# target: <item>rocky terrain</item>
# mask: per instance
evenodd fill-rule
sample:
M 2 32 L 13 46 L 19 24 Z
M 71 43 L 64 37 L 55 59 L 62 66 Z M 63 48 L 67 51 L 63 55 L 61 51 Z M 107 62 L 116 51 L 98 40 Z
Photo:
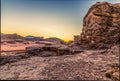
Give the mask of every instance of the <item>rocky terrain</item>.
M 0 63 L 0 79 L 3 80 L 17 80 L 15 79 L 22 80 L 73 80 L 104 80 L 115 81 L 119 81 L 119 72 L 120 64 L 119 66 L 120 45 L 120 33 L 119 35 L 120 29 L 120 4 L 112 4 L 105 2 L 98 2 L 92 6 L 91 7 L 88 12 L 84 18 L 83 23 L 83 29 L 81 35 L 77 35 L 74 41 L 69 44 L 59 43 L 54 43 L 52 37 L 52 42 L 48 41 L 41 41 L 37 42 L 37 46 L 26 46 L 24 50 L 25 51 L 7 52 L 1 52 Z M 60 40 L 58 39 L 55 38 L 56 40 Z
M 0 79 L 8 79 L 17 80 L 15 79 L 26 80 L 30 79 L 33 80 L 71 80 L 109 80 L 113 81 L 112 80 L 106 77 L 106 73 L 108 73 L 112 70 L 110 66 L 112 64 L 118 64 L 119 56 L 119 48 L 120 46 L 116 45 L 111 48 L 112 49 L 96 50 L 84 50 L 83 52 L 74 54 L 75 55 L 66 55 L 58 56 L 46 57 L 34 56 L 28 57 L 24 57 L 24 53 L 15 54 L 17 55 L 15 57 L 14 54 L 11 53 L 10 52 L 8 57 L 3 57 L 1 58 L 2 62 L 5 61 L 5 63 L 1 65 L 0 70 Z M 118 70 L 117 73 L 115 76 L 116 77 L 118 78 L 119 71 Z M 116 72 L 112 72 L 115 73 L 116 73 Z M 114 79 L 114 75 L 113 77 Z M 116 81 L 118 81 L 117 79 Z

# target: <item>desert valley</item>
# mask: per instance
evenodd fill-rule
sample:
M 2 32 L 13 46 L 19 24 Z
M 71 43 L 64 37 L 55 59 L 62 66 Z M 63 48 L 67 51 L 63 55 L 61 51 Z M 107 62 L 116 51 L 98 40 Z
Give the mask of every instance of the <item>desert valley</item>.
M 42 37 L 38 37 L 29 35 L 25 37 L 21 36 L 17 34 L 9 34 L 1 33 L 1 45 L 0 66 L 0 80 L 101 80 L 120 81 L 119 77 L 120 67 L 119 63 L 120 49 L 120 3 L 113 4 L 106 2 L 95 2 L 97 3 L 91 6 L 91 7 L 86 14 L 83 20 L 83 25 L 82 32 L 80 35 L 76 35 L 74 36 L 74 40 L 69 42 L 65 42 L 64 40 L 54 37 L 46 38 Z

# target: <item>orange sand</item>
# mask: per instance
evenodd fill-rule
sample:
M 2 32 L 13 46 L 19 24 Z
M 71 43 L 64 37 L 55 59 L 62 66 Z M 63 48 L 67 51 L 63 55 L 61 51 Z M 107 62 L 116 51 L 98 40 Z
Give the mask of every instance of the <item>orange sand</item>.
M 24 51 L 26 47 L 31 46 L 38 46 L 43 44 L 26 44 L 26 45 L 21 43 L 17 43 L 15 44 L 1 44 L 1 51 Z

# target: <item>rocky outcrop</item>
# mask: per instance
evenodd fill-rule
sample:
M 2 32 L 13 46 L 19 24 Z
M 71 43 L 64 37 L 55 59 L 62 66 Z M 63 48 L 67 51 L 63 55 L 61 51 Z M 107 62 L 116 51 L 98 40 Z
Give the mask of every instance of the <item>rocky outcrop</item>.
M 26 55 L 29 56 L 33 55 L 46 56 L 53 56 L 62 55 L 66 53 L 70 54 L 68 53 L 70 52 L 68 48 L 65 47 L 67 46 L 55 45 L 45 45 L 43 46 L 34 46 L 26 47 Z
M 120 43 L 120 6 L 119 2 L 118 4 L 112 4 L 105 2 L 98 2 L 90 8 L 88 12 L 84 18 L 83 23 L 83 27 L 81 35 L 79 41 L 80 39 L 79 44 L 88 43 L 89 43 L 93 44 L 98 43 L 112 44 L 116 43 L 114 44 L 119 43 Z
M 25 49 L 26 53 L 26 56 L 31 56 L 35 55 L 44 56 L 55 56 L 66 55 L 78 53 L 82 52 L 83 51 L 79 49 L 81 48 L 76 47 L 72 47 L 72 48 L 66 45 L 63 45 L 58 44 L 54 45 L 50 45 L 38 46 L 32 46 L 26 47 L 26 51 Z

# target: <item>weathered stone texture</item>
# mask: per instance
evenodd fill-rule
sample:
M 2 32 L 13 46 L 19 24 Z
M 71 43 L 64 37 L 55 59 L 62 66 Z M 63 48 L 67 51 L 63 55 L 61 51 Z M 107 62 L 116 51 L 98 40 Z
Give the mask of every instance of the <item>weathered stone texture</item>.
M 110 44 L 116 43 L 120 42 L 120 4 L 112 4 L 105 2 L 97 2 L 96 4 L 91 7 L 86 15 L 83 20 L 83 27 L 80 39 L 80 43 L 101 43 L 99 42 Z

